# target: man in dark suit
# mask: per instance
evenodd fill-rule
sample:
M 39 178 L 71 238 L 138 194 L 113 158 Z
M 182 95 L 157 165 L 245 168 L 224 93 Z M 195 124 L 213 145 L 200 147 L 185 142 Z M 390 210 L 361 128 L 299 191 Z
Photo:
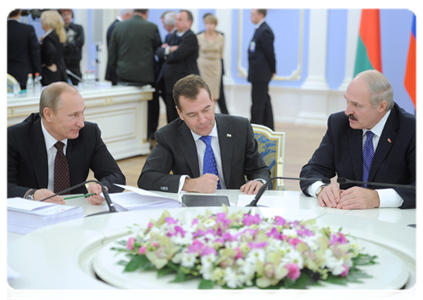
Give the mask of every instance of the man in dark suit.
M 21 13 L 21 9 L 16 9 L 11 12 L 8 17 L 7 34 L 7 73 L 11 75 L 19 82 L 21 89 L 26 89 L 26 83 L 29 72 L 35 76 L 35 72 L 41 74 L 41 63 L 40 48 L 35 31 L 33 26 L 20 23 Z
M 154 51 L 162 44 L 157 25 L 147 21 L 148 15 L 148 9 L 135 9 L 133 18 L 116 24 L 112 34 L 109 51 L 109 59 L 111 68 L 116 71 L 118 78 L 118 85 L 142 86 L 148 84 L 154 85 L 155 76 L 154 71 L 155 64 Z
M 72 23 L 73 15 L 73 11 L 70 9 L 60 9 L 59 11 L 64 21 L 65 28 L 67 39 L 64 46 L 63 56 L 67 70 L 68 76 L 71 81 L 73 85 L 78 85 L 78 83 L 82 81 L 82 74 L 80 68 L 80 62 L 82 58 L 82 47 L 85 41 L 83 27 L 80 25 Z
M 84 122 L 84 115 L 85 105 L 82 97 L 72 85 L 62 82 L 56 82 L 46 87 L 42 92 L 40 100 L 40 113 L 33 113 L 21 123 L 8 127 L 8 197 L 20 197 L 35 200 L 43 199 L 66 188 L 58 189 L 55 158 L 59 152 L 56 144 L 64 145 L 63 152 L 65 156 L 67 173 L 61 169 L 57 172 L 65 176 L 69 187 L 86 181 L 90 168 L 93 172 L 95 177 L 99 181 L 111 192 L 119 192 L 123 191 L 113 183 L 125 184 L 125 178 L 101 138 L 100 131 L 96 123 Z M 101 194 L 101 188 L 99 184 L 89 184 L 88 193 L 97 193 L 87 199 L 92 204 L 101 204 L 103 200 Z M 56 196 L 46 201 L 64 204 L 63 197 Z M 82 187 L 71 192 L 73 193 L 86 193 L 86 188 Z
M 190 74 L 199 74 L 197 63 L 198 53 L 198 42 L 195 34 L 190 30 L 193 20 L 191 12 L 186 10 L 181 10 L 177 15 L 175 23 L 176 30 L 171 36 L 168 44 L 164 44 L 156 50 L 156 55 L 160 58 L 164 58 L 165 62 L 162 67 L 158 80 L 164 79 L 164 99 L 166 104 L 167 118 L 168 124 L 179 117 L 177 113 L 172 95 L 172 91 L 175 84 L 178 80 Z
M 392 87 L 384 75 L 374 69 L 358 74 L 350 83 L 345 94 L 347 105 L 345 112 L 336 113 L 329 117 L 327 131 L 319 147 L 315 152 L 310 160 L 302 169 L 300 177 L 313 178 L 330 178 L 336 175 L 350 180 L 416 186 L 416 151 L 415 147 L 416 133 L 415 116 L 406 112 L 394 102 Z M 307 196 L 316 196 L 321 206 L 334 207 L 344 209 L 357 209 L 381 207 L 390 207 L 415 208 L 415 190 L 403 188 L 388 188 L 381 189 L 376 185 L 370 185 L 366 188 L 347 184 L 339 184 L 324 185 L 320 182 L 311 183 L 301 181 L 301 188 Z
M 110 43 L 112 35 L 112 33 L 116 24 L 116 23 L 124 21 L 129 19 L 133 16 L 134 10 L 132 9 L 122 9 L 116 19 L 109 27 L 106 34 L 107 48 L 109 54 Z M 110 81 L 111 81 L 112 85 L 117 85 L 117 76 L 115 71 L 110 68 L 110 63 L 108 58 L 106 70 L 105 80 Z
M 263 184 L 270 179 L 270 172 L 258 151 L 258 144 L 254 137 L 252 126 L 246 118 L 214 113 L 215 102 L 206 83 L 197 75 L 189 75 L 176 83 L 173 92 L 175 102 L 180 119 L 175 120 L 156 132 L 156 139 L 158 143 L 148 157 L 138 180 L 138 186 L 144 189 L 165 191 L 169 192 L 192 191 L 206 193 L 213 193 L 218 187 L 230 189 L 240 189 L 245 193 L 256 194 Z M 214 167 L 214 172 L 205 172 L 208 167 L 206 151 L 208 147 L 212 148 Z M 211 140 L 209 145 L 201 139 L 207 137 Z M 249 180 L 246 184 L 245 175 Z
M 276 74 L 276 62 L 273 43 L 274 43 L 274 35 L 271 29 L 265 21 L 267 10 L 263 9 L 252 9 L 250 17 L 252 22 L 256 27 L 255 33 L 250 43 L 248 51 L 249 70 L 248 73 L 248 81 L 252 83 L 252 90 L 251 95 L 252 99 L 251 114 L 251 123 L 264 125 L 273 130 L 274 126 L 273 115 L 270 97 L 268 93 L 268 86 L 271 79 Z

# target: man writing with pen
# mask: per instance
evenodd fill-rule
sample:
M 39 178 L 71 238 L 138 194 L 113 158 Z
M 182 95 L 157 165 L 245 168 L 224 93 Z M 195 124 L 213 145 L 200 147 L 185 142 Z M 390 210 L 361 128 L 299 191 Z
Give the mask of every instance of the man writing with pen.
M 125 184 L 125 178 L 103 141 L 97 124 L 86 122 L 84 117 L 85 105 L 83 99 L 75 87 L 63 82 L 56 82 L 46 87 L 41 93 L 39 113 L 33 113 L 21 123 L 8 127 L 8 198 L 17 197 L 39 201 L 86 181 L 90 169 L 92 170 L 96 179 L 110 192 L 120 192 L 124 190 L 114 185 L 114 183 Z M 78 194 L 85 194 L 88 190 L 87 200 L 94 205 L 100 205 L 103 201 L 101 185 L 96 183 L 91 183 L 87 186 L 73 189 L 69 193 Z M 63 196 L 54 196 L 45 201 L 65 204 Z

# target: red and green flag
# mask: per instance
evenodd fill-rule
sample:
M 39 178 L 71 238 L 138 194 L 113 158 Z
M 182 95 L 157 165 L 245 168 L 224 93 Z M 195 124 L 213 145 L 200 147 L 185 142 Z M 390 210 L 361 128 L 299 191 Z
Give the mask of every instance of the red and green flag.
M 416 107 L 416 17 L 414 14 L 413 20 L 410 38 L 410 41 L 407 61 L 405 77 L 404 82 L 405 87 L 415 107 Z
M 355 66 L 354 72 L 354 76 L 363 71 L 371 69 L 374 69 L 382 72 L 381 51 L 380 24 L 380 13 L 379 9 L 362 9 L 357 50 Z

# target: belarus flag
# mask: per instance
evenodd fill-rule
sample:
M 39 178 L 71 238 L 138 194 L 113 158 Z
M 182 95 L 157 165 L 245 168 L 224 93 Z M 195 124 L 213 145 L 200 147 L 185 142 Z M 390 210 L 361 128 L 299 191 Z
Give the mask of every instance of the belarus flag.
M 410 41 L 408 55 L 406 70 L 404 82 L 405 87 L 410 97 L 413 102 L 416 108 L 416 17 L 414 14 L 413 20 Z
M 381 51 L 380 26 L 380 14 L 379 9 L 362 9 L 361 20 L 360 24 L 359 35 L 356 58 L 355 68 L 354 72 L 354 76 L 363 71 L 371 69 L 374 69 L 382 72 Z

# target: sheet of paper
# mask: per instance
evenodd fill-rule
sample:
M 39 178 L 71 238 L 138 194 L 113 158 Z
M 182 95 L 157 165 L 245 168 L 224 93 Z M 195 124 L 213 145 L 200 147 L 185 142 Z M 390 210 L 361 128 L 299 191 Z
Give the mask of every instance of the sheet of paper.
M 140 195 L 152 197 L 161 198 L 169 200 L 174 200 L 174 199 L 153 193 L 153 192 L 148 191 L 138 188 L 130 186 L 115 184 L 115 185 L 125 189 L 128 190 L 132 191 Z

